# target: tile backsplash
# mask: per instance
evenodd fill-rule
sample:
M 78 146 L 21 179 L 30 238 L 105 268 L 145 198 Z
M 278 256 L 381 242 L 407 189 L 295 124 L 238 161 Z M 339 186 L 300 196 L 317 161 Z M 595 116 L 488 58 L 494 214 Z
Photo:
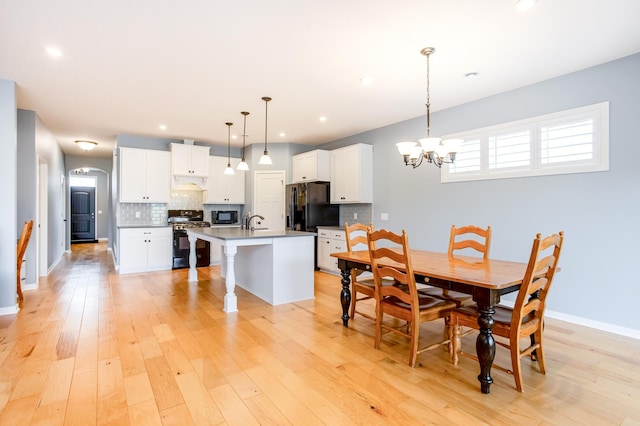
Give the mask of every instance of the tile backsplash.
M 360 223 L 368 225 L 372 220 L 372 204 L 341 204 L 340 207 L 340 226 L 343 226 L 345 222 L 351 225 L 355 223 Z M 357 219 L 354 219 L 354 214 L 357 214 Z
M 132 203 L 122 203 L 118 204 L 118 225 L 122 226 L 137 225 L 163 225 L 167 223 L 168 215 L 168 210 L 180 210 L 184 209 L 195 210 L 204 210 L 204 221 L 211 221 L 211 211 L 216 210 L 234 210 L 238 211 L 238 217 L 242 217 L 244 205 L 220 205 L 212 204 L 202 205 L 203 195 L 201 191 L 187 190 L 173 190 L 171 193 L 170 203 L 166 204 Z M 139 213 L 139 217 L 136 217 L 136 213 Z
M 202 204 L 203 196 L 202 191 L 186 190 L 173 190 L 171 194 L 170 202 L 166 204 L 132 203 L 118 203 L 118 225 L 142 225 L 162 225 L 167 224 L 168 210 L 179 210 L 184 209 L 197 210 L 204 209 L 204 221 L 211 221 L 211 210 L 236 210 L 240 219 L 243 214 L 244 205 L 230 205 Z M 357 223 L 369 224 L 372 220 L 372 204 L 342 204 L 340 208 L 340 227 L 346 222 L 350 224 Z M 354 220 L 354 213 L 358 215 Z M 138 212 L 140 217 L 135 217 Z

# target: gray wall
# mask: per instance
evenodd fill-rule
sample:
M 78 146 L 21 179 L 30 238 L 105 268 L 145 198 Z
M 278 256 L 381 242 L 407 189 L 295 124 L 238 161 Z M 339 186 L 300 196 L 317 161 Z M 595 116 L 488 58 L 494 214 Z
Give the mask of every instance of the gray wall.
M 640 316 L 631 315 L 640 296 L 636 267 L 640 252 L 637 243 L 640 239 L 640 144 L 637 137 L 637 117 L 640 112 L 640 53 L 632 56 L 435 113 L 431 117 L 432 135 L 445 135 L 605 101 L 610 101 L 610 171 L 605 172 L 440 184 L 439 169 L 427 163 L 414 170 L 405 166 L 395 146 L 396 142 L 424 137 L 425 116 L 325 144 L 321 148 L 330 149 L 355 143 L 374 144 L 374 225 L 379 228 L 408 231 L 412 248 L 443 251 L 447 249 L 450 224 L 493 226 L 491 257 L 526 262 L 536 232 L 545 234 L 565 230 L 566 238 L 560 265 L 562 270 L 557 276 L 549 302 L 549 309 L 562 315 L 640 331 Z M 389 214 L 389 221 L 380 221 L 382 212 Z
M 63 153 L 54 137 L 36 114 L 36 127 L 35 131 L 36 139 L 36 153 L 38 162 L 47 164 L 47 219 L 47 266 L 49 270 L 61 260 L 64 253 L 65 229 L 65 206 L 63 202 L 66 191 L 66 185 L 64 157 Z
M 2 151 L 0 158 L 0 168 L 2 175 L 0 182 L 0 199 L 5 200 L 6 205 L 1 216 L 6 224 L 0 232 L 0 284 L 0 314 L 14 313 L 16 309 L 16 243 L 18 236 L 16 228 L 17 213 L 16 204 L 17 172 L 17 120 L 16 87 L 14 81 L 0 80 L 0 147 Z
M 17 182 L 17 230 L 19 234 L 25 221 L 34 220 L 34 228 L 25 255 L 26 266 L 25 271 L 25 284 L 37 284 L 37 242 L 38 230 L 37 226 L 38 220 L 37 204 L 38 192 L 38 163 L 36 151 L 36 124 L 37 118 L 35 112 L 24 110 L 17 110 L 17 138 L 19 142 L 17 146 L 17 162 L 20 178 Z

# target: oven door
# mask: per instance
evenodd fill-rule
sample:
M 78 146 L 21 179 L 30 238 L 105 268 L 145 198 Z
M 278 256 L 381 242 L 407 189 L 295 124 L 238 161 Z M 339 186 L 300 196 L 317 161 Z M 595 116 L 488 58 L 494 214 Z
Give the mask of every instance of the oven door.
M 173 235 L 173 269 L 189 268 L 190 243 L 187 234 L 186 230 L 174 230 Z M 196 242 L 196 267 L 206 266 L 210 266 L 210 242 L 199 239 Z

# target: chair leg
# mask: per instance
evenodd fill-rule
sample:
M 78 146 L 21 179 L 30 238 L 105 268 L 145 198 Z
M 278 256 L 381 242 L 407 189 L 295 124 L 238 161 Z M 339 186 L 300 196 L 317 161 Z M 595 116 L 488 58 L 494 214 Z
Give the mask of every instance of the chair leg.
M 354 319 L 356 305 L 357 299 L 357 291 L 354 285 L 352 283 L 351 296 L 350 316 L 351 319 Z
M 543 335 L 541 327 L 534 334 L 536 342 L 539 346 L 536 351 L 537 358 L 539 369 L 542 374 L 546 374 L 546 369 L 544 357 L 543 342 Z
M 383 313 L 378 303 L 376 307 L 376 326 L 375 335 L 374 346 L 375 350 L 380 348 L 382 330 Z
M 450 357 L 451 363 L 453 363 L 454 344 L 453 342 L 455 335 L 454 327 L 455 327 L 451 322 L 449 317 L 448 316 L 445 320 L 446 335 L 448 342 L 447 347 L 448 345 L 448 350 Z
M 17 283 L 17 290 L 18 300 L 21 301 L 23 300 L 23 292 L 22 294 L 20 275 L 19 271 L 18 270 Z
M 517 340 L 511 344 L 510 349 L 512 365 L 512 368 L 516 386 L 516 388 L 519 392 L 523 392 L 523 385 L 521 367 L 521 363 L 520 348 L 519 339 L 515 339 Z
M 454 333 L 452 341 L 452 363 L 457 366 L 459 359 L 459 355 L 461 351 L 461 346 L 462 326 L 455 324 L 453 327 L 453 333 Z
M 410 353 L 409 364 L 411 367 L 415 367 L 416 361 L 419 342 L 419 324 L 415 324 L 411 323 L 411 332 Z

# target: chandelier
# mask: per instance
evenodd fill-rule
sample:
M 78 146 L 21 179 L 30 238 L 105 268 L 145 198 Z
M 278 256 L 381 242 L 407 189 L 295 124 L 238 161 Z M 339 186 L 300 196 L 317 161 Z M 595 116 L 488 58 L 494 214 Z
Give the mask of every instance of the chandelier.
M 427 96 L 426 100 L 427 116 L 427 137 L 419 140 L 419 144 L 415 142 L 400 142 L 396 144 L 397 147 L 404 160 L 405 165 L 410 165 L 414 168 L 420 166 L 425 158 L 428 163 L 432 163 L 440 168 L 443 163 L 453 163 L 457 152 L 462 141 L 461 139 L 443 139 L 435 137 L 431 137 L 430 132 L 430 55 L 435 52 L 435 48 L 431 47 L 427 47 L 421 50 L 421 54 L 427 57 Z

